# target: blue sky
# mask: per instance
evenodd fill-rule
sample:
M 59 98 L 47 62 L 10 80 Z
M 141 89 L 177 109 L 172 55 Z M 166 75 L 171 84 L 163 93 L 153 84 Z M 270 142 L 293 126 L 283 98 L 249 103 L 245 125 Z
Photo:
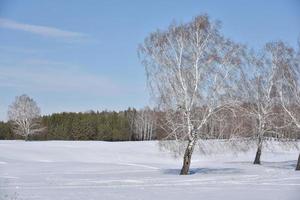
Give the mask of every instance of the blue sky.
M 18 0 L 0 0 L 0 120 L 6 120 L 7 107 L 14 100 L 15 96 L 25 93 L 35 99 L 42 110 L 42 114 L 48 114 L 53 112 L 99 110 L 118 110 L 125 109 L 130 106 L 140 108 L 150 103 L 144 70 L 137 57 L 137 47 L 149 33 L 159 28 L 166 28 L 172 21 L 185 22 L 200 14 L 206 13 L 213 19 L 221 20 L 223 25 L 222 31 L 226 36 L 255 48 L 261 48 L 265 42 L 281 39 L 295 46 L 300 35 L 300 0 L 294 0 L 200 0 L 187 0 L 183 1 L 171 0 L 88 0 L 84 1 L 42 0 Z

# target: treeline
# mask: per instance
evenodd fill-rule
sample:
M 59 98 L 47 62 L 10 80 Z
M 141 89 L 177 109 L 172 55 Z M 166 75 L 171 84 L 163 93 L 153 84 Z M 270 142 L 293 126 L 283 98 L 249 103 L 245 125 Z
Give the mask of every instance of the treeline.
M 70 112 L 56 113 L 40 117 L 41 128 L 43 127 L 39 133 L 28 136 L 28 140 L 90 140 L 113 141 L 130 141 L 162 139 L 175 139 L 168 136 L 168 132 L 163 127 L 162 121 L 164 113 L 146 107 L 146 108 L 138 110 L 132 108 L 122 111 L 100 111 L 78 112 L 80 113 Z M 249 137 L 255 133 L 256 129 L 256 120 L 250 117 L 245 115 L 241 112 L 233 113 L 229 110 L 224 110 L 216 114 L 206 124 L 202 131 L 205 136 L 201 139 L 228 139 L 236 136 L 243 137 Z M 267 137 L 278 138 L 299 138 L 299 130 L 294 126 L 287 126 L 287 127 L 272 131 Z M 14 133 L 11 122 L 0 122 L 0 140 L 24 139 L 24 137 Z M 282 117 L 277 119 L 277 125 L 288 119 L 288 115 L 282 115 Z
M 149 108 L 138 110 L 130 108 L 128 110 L 116 112 L 114 111 L 91 111 L 82 113 L 66 112 L 53 114 L 41 117 L 41 124 L 43 128 L 40 133 L 29 135 L 27 140 L 91 140 L 114 141 L 124 141 L 147 140 L 156 139 L 156 128 L 154 127 L 155 123 L 151 118 L 152 115 L 147 115 L 151 111 Z M 4 140 L 7 139 L 22 139 L 22 136 L 14 134 L 10 122 L 0 122 L 0 139 Z
M 20 137 L 14 134 L 9 124 L 9 123 L 4 122 L 0 122 L 0 140 L 6 140 L 17 139 L 17 137 Z

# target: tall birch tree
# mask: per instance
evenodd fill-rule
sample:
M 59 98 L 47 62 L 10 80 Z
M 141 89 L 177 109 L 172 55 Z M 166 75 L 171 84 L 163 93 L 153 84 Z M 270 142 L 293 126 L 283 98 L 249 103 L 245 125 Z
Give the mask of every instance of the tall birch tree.
M 220 33 L 220 26 L 218 22 L 213 22 L 206 15 L 202 15 L 195 18 L 191 22 L 183 24 L 172 23 L 167 30 L 158 30 L 150 34 L 141 45 L 139 49 L 139 55 L 145 67 L 148 79 L 148 83 L 152 94 L 157 101 L 157 105 L 164 115 L 164 121 L 161 126 L 168 134 L 168 138 L 186 143 L 186 147 L 183 158 L 183 165 L 180 174 L 184 175 L 188 174 L 191 162 L 191 158 L 198 139 L 211 137 L 202 130 L 211 117 L 220 110 L 224 109 L 230 104 L 229 91 L 233 89 L 236 72 L 235 66 L 239 64 L 239 52 L 240 46 L 225 38 Z

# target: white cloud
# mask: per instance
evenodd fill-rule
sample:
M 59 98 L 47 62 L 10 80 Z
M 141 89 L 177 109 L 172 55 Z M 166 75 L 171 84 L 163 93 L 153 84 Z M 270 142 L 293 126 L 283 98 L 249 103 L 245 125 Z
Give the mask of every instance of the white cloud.
M 86 37 L 86 35 L 82 33 L 69 31 L 63 30 L 53 27 L 36 25 L 21 23 L 12 20 L 1 18 L 0 19 L 0 27 L 3 28 L 28 32 L 39 35 L 49 37 L 61 38 L 70 39 L 78 39 Z

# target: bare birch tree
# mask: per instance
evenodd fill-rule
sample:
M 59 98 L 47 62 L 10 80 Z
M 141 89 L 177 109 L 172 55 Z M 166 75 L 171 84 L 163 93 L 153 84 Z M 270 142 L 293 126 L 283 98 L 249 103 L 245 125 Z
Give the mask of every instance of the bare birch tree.
M 17 134 L 25 137 L 25 140 L 28 140 L 28 136 L 34 134 L 40 133 L 43 129 L 41 126 L 40 119 L 40 108 L 39 108 L 34 100 L 28 96 L 24 94 L 25 95 L 18 96 L 16 97 L 14 102 L 9 106 L 8 115 L 9 122 L 11 123 L 14 132 Z
M 264 51 L 260 54 L 248 51 L 244 55 L 243 65 L 241 65 L 241 77 L 239 86 L 241 94 L 241 104 L 240 109 L 244 114 L 248 115 L 248 118 L 253 124 L 254 129 L 249 138 L 256 141 L 257 149 L 254 161 L 254 164 L 261 164 L 261 157 L 263 145 L 266 140 L 271 137 L 281 138 L 279 130 L 290 125 L 290 121 L 280 120 L 284 118 L 284 114 L 279 99 L 279 95 L 281 88 L 278 87 L 277 83 L 280 72 L 280 65 L 277 57 L 274 57 L 274 53 L 272 50 L 272 43 L 266 45 Z
M 290 117 L 293 123 L 299 131 L 300 127 L 300 40 L 297 54 L 294 49 L 290 47 L 286 44 L 282 42 L 273 43 L 270 47 L 272 50 L 274 59 L 278 62 L 276 64 L 280 66 L 280 69 L 278 85 L 281 88 L 280 93 L 280 99 L 284 110 Z M 296 170 L 300 170 L 300 154 L 299 152 L 298 161 L 296 166 Z M 298 134 L 297 139 L 300 138 Z
M 157 101 L 158 105 L 164 116 L 164 122 L 161 127 L 168 133 L 167 138 L 187 143 L 183 159 L 183 165 L 180 174 L 185 175 L 189 173 L 190 164 L 195 145 L 199 138 L 211 138 L 202 130 L 210 118 L 216 113 L 229 105 L 229 90 L 232 89 L 236 71 L 234 66 L 239 64 L 239 58 L 238 51 L 240 47 L 229 40 L 224 38 L 219 32 L 220 27 L 218 22 L 211 22 L 206 14 L 195 18 L 192 22 L 184 24 L 179 24 L 173 23 L 167 30 L 163 31 L 159 30 L 149 35 L 139 49 L 139 55 L 142 61 L 145 66 L 149 85 L 153 95 Z
M 145 108 L 140 110 L 134 113 L 133 112 L 131 116 L 129 116 L 129 122 L 131 126 L 131 131 L 133 132 L 135 141 L 136 140 L 149 140 L 153 139 L 155 135 L 154 135 L 156 127 L 156 120 L 155 111 L 150 109 L 151 108 L 147 107 Z

